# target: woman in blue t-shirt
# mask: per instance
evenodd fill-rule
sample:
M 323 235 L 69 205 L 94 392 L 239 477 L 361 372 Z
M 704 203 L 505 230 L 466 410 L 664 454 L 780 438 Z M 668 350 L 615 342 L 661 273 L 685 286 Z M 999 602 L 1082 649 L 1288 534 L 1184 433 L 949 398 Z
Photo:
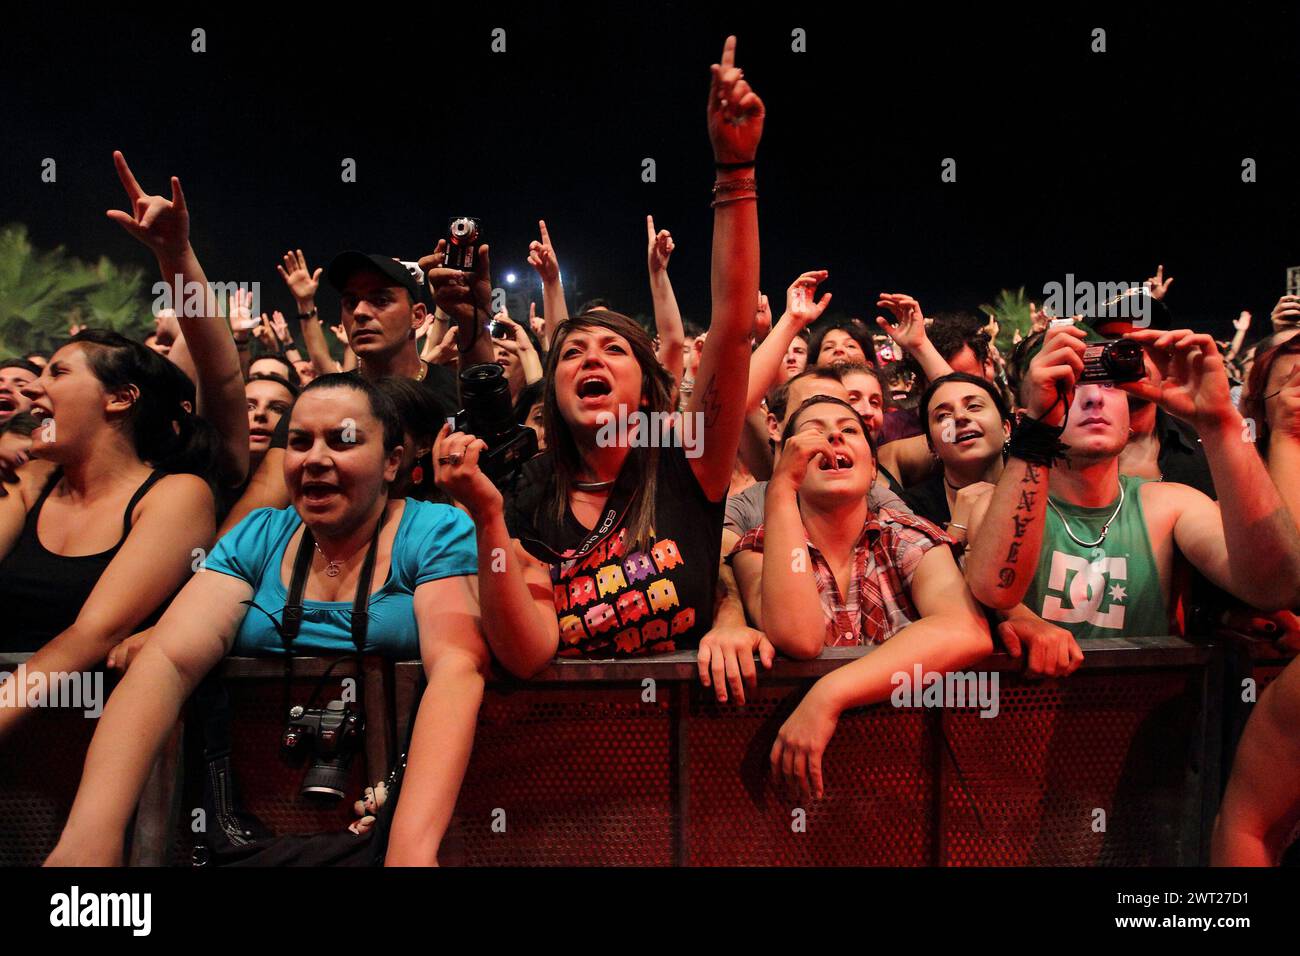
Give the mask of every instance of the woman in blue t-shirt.
M 421 655 L 429 683 L 417 717 L 404 785 L 390 835 L 387 863 L 433 864 L 467 764 L 489 656 L 480 631 L 474 528 L 467 516 L 449 506 L 387 496 L 402 459 L 402 428 L 393 404 L 379 389 L 359 377 L 327 374 L 306 387 L 293 410 L 284 465 L 292 508 L 256 510 L 221 539 L 201 572 L 180 593 L 138 653 L 105 710 L 88 753 L 80 788 L 51 863 L 120 864 L 124 832 L 152 765 L 190 693 L 226 654 L 283 654 L 286 650 L 275 622 L 283 623 L 288 587 L 305 533 L 313 536 L 302 552 L 309 562 L 302 596 L 303 614 L 293 653 L 353 653 L 352 606 L 372 541 L 375 551 L 365 650 L 400 659 Z

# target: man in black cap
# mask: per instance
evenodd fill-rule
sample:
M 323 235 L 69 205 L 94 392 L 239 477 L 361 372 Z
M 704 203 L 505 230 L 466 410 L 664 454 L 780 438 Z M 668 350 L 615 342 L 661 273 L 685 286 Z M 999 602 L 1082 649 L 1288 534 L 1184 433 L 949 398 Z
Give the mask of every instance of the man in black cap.
M 431 365 L 419 358 L 415 331 L 425 322 L 429 310 L 421 300 L 420 282 L 404 264 L 393 258 L 350 251 L 339 254 L 327 267 L 326 277 L 340 294 L 342 319 L 350 346 L 358 359 L 358 372 L 372 381 L 388 375 L 412 378 L 426 385 L 449 415 L 459 407 L 455 374 L 443 365 Z M 495 361 L 491 339 L 484 329 L 491 317 L 485 302 L 482 309 L 475 311 L 470 329 L 461 328 L 458 340 L 462 366 Z M 480 256 L 473 281 L 490 287 L 487 256 Z M 421 261 L 442 264 L 438 251 Z
M 372 382 L 389 375 L 417 380 L 429 390 L 446 417 L 460 409 L 456 375 L 445 366 L 428 364 L 419 357 L 415 332 L 428 316 L 428 308 L 421 300 L 421 282 L 401 261 L 386 256 L 349 251 L 338 254 L 326 269 L 327 278 L 341 296 L 341 315 L 351 348 L 359 360 L 356 372 Z M 475 272 L 441 291 L 452 321 L 456 323 L 460 368 L 494 361 L 493 343 L 487 327 L 490 321 L 490 265 L 487 245 L 480 246 Z M 283 478 L 283 451 L 286 446 L 290 416 L 285 414 L 265 458 L 218 530 L 221 535 L 257 507 L 283 508 L 289 504 L 289 494 Z M 420 270 L 441 269 L 447 245 L 441 239 L 434 253 L 420 260 Z M 300 300 L 299 306 L 306 314 L 315 313 L 314 305 L 308 310 Z

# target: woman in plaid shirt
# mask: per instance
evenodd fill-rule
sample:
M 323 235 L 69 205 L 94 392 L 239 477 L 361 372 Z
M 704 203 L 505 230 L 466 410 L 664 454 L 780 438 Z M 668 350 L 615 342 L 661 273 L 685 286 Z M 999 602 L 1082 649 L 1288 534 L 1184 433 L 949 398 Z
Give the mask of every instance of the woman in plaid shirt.
M 841 399 L 813 395 L 790 417 L 783 436 L 780 455 L 766 493 L 765 524 L 743 537 L 730 556 L 743 594 L 746 581 L 761 573 L 761 599 L 745 609 L 779 651 L 796 658 L 815 658 L 825 645 L 871 644 L 880 647 L 818 680 L 782 728 L 771 754 L 773 770 L 810 799 L 823 795 L 821 759 L 842 711 L 889 698 L 897 672 L 910 673 L 918 663 L 926 673 L 959 670 L 992 653 L 990 631 L 951 554 L 948 537 L 928 520 L 883 509 L 872 513 L 866 497 L 876 474 L 875 448 L 860 415 Z

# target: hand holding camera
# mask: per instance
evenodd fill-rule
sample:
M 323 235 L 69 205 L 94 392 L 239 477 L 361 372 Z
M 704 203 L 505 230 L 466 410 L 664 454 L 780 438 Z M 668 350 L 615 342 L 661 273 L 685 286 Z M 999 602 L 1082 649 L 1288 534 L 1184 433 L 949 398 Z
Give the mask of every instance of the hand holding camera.
M 1121 384 L 1124 390 L 1156 404 L 1167 412 L 1204 432 L 1234 424 L 1240 417 L 1232 403 L 1224 361 L 1212 336 L 1185 329 L 1169 331 L 1146 329 L 1128 332 L 1125 338 L 1140 344 L 1153 361 L 1159 374 L 1159 383 L 1143 380 Z
M 424 273 L 437 307 L 450 318 L 459 330 L 458 346 L 461 352 L 468 351 L 477 339 L 482 327 L 490 317 L 491 287 L 489 248 L 486 244 L 477 244 L 480 234 L 480 222 L 468 217 L 452 219 L 449 229 L 450 239 L 439 240 L 434 252 L 421 258 L 417 264 Z
M 503 494 L 479 466 L 480 455 L 488 448 L 485 441 L 467 432 L 453 432 L 449 424 L 444 424 L 436 439 L 432 454 L 436 469 L 436 485 L 465 508 L 477 523 L 500 513 L 504 504 Z
M 1077 379 L 1083 372 L 1083 354 L 1085 350 L 1085 332 L 1071 321 L 1053 325 L 1046 332 L 1041 348 L 1031 361 L 1025 379 L 1023 399 L 1028 413 L 1031 417 L 1053 427 L 1059 427 L 1064 420 Z

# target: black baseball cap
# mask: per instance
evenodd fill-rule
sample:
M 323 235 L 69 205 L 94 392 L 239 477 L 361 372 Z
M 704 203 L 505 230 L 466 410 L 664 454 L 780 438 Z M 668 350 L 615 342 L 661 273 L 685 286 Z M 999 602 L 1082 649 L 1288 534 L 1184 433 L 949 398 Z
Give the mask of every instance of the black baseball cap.
M 374 254 L 366 254 L 359 251 L 351 250 L 338 254 L 329 264 L 326 270 L 326 275 L 330 283 L 337 291 L 342 292 L 351 276 L 362 269 L 377 272 L 408 291 L 413 304 L 419 302 L 421 297 L 421 288 L 414 277 L 401 262 L 391 257 Z

